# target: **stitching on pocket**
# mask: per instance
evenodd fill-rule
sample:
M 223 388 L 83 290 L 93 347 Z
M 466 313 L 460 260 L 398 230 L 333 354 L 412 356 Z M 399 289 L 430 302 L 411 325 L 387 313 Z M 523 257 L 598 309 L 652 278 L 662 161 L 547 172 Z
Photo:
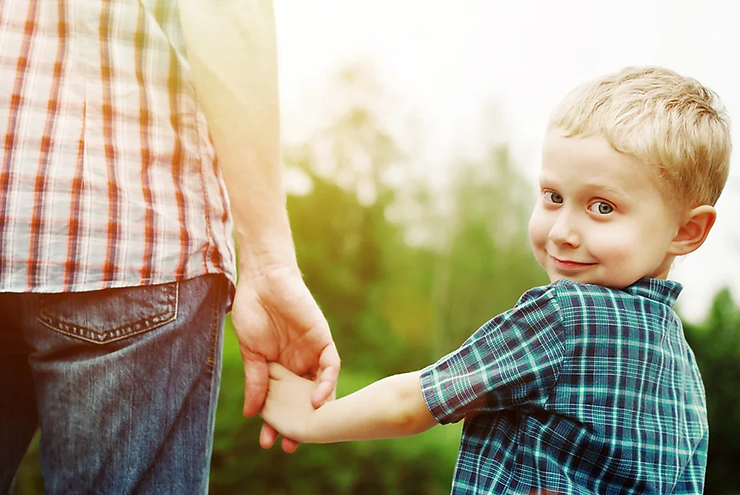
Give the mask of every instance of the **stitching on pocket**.
M 177 318 L 179 306 L 179 281 L 160 286 L 165 295 L 167 305 L 164 310 L 153 315 L 148 315 L 144 318 L 116 327 L 102 331 L 86 326 L 62 317 L 56 317 L 47 311 L 42 298 L 38 317 L 38 321 L 45 326 L 57 332 L 95 344 L 100 345 L 106 344 L 144 333 L 169 323 Z M 145 289 L 150 287 L 139 287 L 135 289 Z

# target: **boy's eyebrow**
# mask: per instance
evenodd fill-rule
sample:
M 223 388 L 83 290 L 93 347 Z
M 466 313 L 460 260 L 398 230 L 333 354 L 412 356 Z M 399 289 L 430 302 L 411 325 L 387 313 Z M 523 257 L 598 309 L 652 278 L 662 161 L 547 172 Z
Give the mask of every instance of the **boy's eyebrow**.
M 602 192 L 608 195 L 627 196 L 627 193 L 622 189 L 617 186 L 607 183 L 594 182 L 590 182 L 585 184 L 585 185 L 589 190 L 593 190 L 597 192 Z
M 610 196 L 618 196 L 622 197 L 627 196 L 627 193 L 621 188 L 615 185 L 604 182 L 590 181 L 583 184 L 580 188 L 587 188 L 589 191 L 598 195 L 599 193 Z M 557 181 L 545 176 L 540 176 L 539 181 L 538 180 L 540 187 L 548 186 L 557 189 Z

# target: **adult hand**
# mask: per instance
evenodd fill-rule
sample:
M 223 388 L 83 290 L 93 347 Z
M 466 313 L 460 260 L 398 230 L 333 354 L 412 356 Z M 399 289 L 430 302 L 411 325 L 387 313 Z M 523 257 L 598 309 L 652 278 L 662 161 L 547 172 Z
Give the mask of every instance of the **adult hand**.
M 340 366 L 340 360 L 326 320 L 305 284 L 297 266 L 274 265 L 241 271 L 232 310 L 232 320 L 239 342 L 245 373 L 245 390 L 244 415 L 250 417 L 260 412 L 265 400 L 269 381 L 268 362 L 277 362 L 296 374 L 320 382 L 311 396 L 313 407 L 318 407 L 334 395 Z M 260 444 L 265 448 L 271 447 L 279 435 L 275 429 L 265 423 L 260 436 Z M 298 444 L 290 439 L 283 439 L 282 446 L 286 452 L 293 452 Z

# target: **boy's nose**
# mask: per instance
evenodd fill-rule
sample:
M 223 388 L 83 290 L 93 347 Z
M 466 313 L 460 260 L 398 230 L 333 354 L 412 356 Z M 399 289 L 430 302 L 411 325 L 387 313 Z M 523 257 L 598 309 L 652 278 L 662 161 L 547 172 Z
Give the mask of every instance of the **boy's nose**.
M 552 226 L 548 235 L 548 239 L 557 245 L 568 245 L 576 249 L 580 244 L 580 238 L 573 224 L 572 219 L 569 219 L 567 214 L 562 214 L 557 217 L 555 222 Z

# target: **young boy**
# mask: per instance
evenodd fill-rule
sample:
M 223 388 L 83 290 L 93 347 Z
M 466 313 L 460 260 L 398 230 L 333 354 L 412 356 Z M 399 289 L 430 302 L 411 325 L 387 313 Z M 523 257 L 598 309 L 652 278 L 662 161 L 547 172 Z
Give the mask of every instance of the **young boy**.
M 515 493 L 702 493 L 706 463 L 708 430 L 703 383 L 692 352 L 684 337 L 681 321 L 672 309 L 682 286 L 666 279 L 673 260 L 700 248 L 716 219 L 714 206 L 727 179 L 731 144 L 727 117 L 713 94 L 696 82 L 663 68 L 630 68 L 575 89 L 553 113 L 544 143 L 539 197 L 529 224 L 529 235 L 536 259 L 548 274 L 552 284 L 527 291 L 513 308 L 487 322 L 458 349 L 422 371 L 388 377 L 350 395 L 314 409 L 309 398 L 316 384 L 271 364 L 269 393 L 261 417 L 285 436 L 302 442 L 319 443 L 397 437 L 419 433 L 436 425 L 465 420 L 452 489 L 452 494 Z

